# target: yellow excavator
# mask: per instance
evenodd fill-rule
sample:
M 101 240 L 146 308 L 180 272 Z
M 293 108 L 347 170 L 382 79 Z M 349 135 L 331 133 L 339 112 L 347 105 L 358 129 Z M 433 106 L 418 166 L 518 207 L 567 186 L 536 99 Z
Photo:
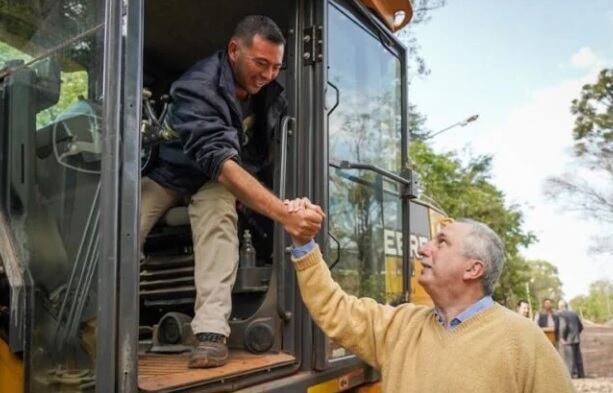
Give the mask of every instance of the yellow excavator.
M 185 205 L 171 208 L 146 238 L 143 255 L 138 250 L 140 181 L 165 137 L 162 124 L 170 84 L 193 63 L 225 45 L 237 21 L 249 14 L 266 14 L 277 22 L 287 39 L 283 69 L 277 81 L 285 88 L 289 106 L 269 142 L 275 158 L 259 180 L 282 198 L 308 196 L 327 212 L 326 224 L 317 238 L 335 279 L 351 294 L 371 297 L 383 303 L 413 302 L 427 305 L 431 301 L 415 280 L 420 268 L 415 260 L 417 248 L 431 238 L 445 213 L 417 196 L 416 177 L 409 166 L 407 50 L 394 35 L 409 22 L 413 13 L 409 0 L 260 0 L 256 1 L 138 0 L 26 0 L 0 5 L 0 392 L 300 392 L 379 391 L 379 374 L 349 352 L 331 342 L 313 323 L 301 302 L 288 252 L 289 239 L 277 225 L 247 209 L 239 206 L 240 247 L 248 245 L 255 255 L 249 263 L 241 259 L 232 298 L 230 361 L 223 368 L 187 369 L 187 355 L 194 338 L 190 326 L 195 295 L 191 233 Z

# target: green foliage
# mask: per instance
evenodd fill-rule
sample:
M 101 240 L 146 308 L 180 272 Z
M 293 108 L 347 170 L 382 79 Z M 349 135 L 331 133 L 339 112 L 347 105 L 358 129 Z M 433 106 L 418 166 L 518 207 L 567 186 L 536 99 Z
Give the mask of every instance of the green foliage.
M 562 284 L 558 274 L 558 269 L 549 262 L 542 260 L 531 260 L 527 262 L 529 268 L 530 292 L 532 304 L 536 306 L 540 305 L 545 298 L 553 299 L 554 303 L 563 298 Z
M 5 0 L 0 0 L 0 30 L 3 42 L 8 40 L 13 47 L 21 47 L 27 43 L 36 31 L 36 24 L 32 22 L 36 19 L 33 5 L 25 3 L 10 2 Z
M 51 49 L 57 53 L 62 52 L 61 59 L 61 68 L 65 71 L 77 71 L 89 67 L 93 56 L 96 51 L 101 51 L 102 47 L 97 47 L 95 32 L 103 30 L 103 15 L 91 0 L 23 0 L 19 2 L 0 0 L 0 39 L 4 44 L 17 48 L 32 57 L 41 57 Z M 73 43 L 69 41 L 76 36 L 88 32 L 82 38 Z
M 553 177 L 547 179 L 545 194 L 551 199 L 562 203 L 566 208 L 581 213 L 586 219 L 602 222 L 605 226 L 604 236 L 594 236 L 591 251 L 598 253 L 607 253 L 613 255 L 613 236 L 609 235 L 608 226 L 613 223 L 613 168 L 613 69 L 603 69 L 595 83 L 583 86 L 580 97 L 572 101 L 571 112 L 575 117 L 575 125 L 573 131 L 575 146 L 574 152 L 579 164 L 575 172 Z M 589 179 L 584 175 L 585 167 L 589 172 Z M 599 177 L 602 181 L 593 181 Z
M 533 298 L 529 294 L 529 288 L 528 284 L 530 280 L 529 267 L 529 263 L 518 254 L 513 256 L 507 256 L 505 263 L 505 267 L 502 273 L 497 286 L 494 292 L 494 297 L 499 301 L 511 309 L 515 309 L 517 302 L 521 299 Z M 535 303 L 534 299 L 530 299 L 533 306 Z
M 467 217 L 486 223 L 500 236 L 504 243 L 507 257 L 507 264 L 495 292 L 495 298 L 510 307 L 515 299 L 525 293 L 525 285 L 529 277 L 521 272 L 527 271 L 526 264 L 519 255 L 519 246 L 527 246 L 536 240 L 535 236 L 522 228 L 523 216 L 517 205 L 507 205 L 503 193 L 490 182 L 491 156 L 481 156 L 470 158 L 465 165 L 454 153 L 436 154 L 426 144 L 417 141 L 411 145 L 410 155 L 415 168 L 421 175 L 425 194 L 435 200 L 447 214 L 454 218 Z
M 426 116 L 425 116 L 418 111 L 416 105 L 409 104 L 408 109 L 408 129 L 411 140 L 415 140 L 420 141 L 424 139 L 429 133 L 429 132 L 425 127 Z
M 1 41 L 0 42 L 0 70 L 8 60 L 22 60 L 26 61 L 30 60 L 30 56 L 24 54 L 18 50 Z
M 41 128 L 50 123 L 69 106 L 81 99 L 87 96 L 87 73 L 84 71 L 77 71 L 79 72 L 61 73 L 61 81 L 62 79 L 60 98 L 57 104 L 37 114 L 37 128 Z
M 41 128 L 52 121 L 63 111 L 69 106 L 83 97 L 87 97 L 88 77 L 86 71 L 79 71 L 75 72 L 61 72 L 61 81 L 62 79 L 60 98 L 57 104 L 37 115 L 37 128 Z M 0 42 L 0 69 L 7 60 L 19 60 L 29 61 L 31 57 L 2 42 Z
M 573 130 L 573 136 L 575 140 L 575 154 L 580 157 L 583 157 L 592 155 L 596 158 L 602 156 L 609 156 L 613 154 L 613 69 L 603 69 L 599 74 L 598 80 L 593 84 L 588 84 L 583 86 L 580 98 L 572 101 L 571 113 L 576 116 L 575 121 L 575 126 Z
M 562 284 L 556 267 L 548 261 L 540 260 L 526 260 L 519 254 L 507 257 L 505 268 L 501 276 L 495 295 L 498 300 L 504 299 L 504 303 L 510 308 L 515 309 L 517 302 L 521 299 L 528 300 L 532 307 L 533 312 L 539 309 L 542 302 L 545 298 L 550 298 L 555 302 L 563 297 Z
M 452 217 L 465 217 L 477 219 L 487 224 L 500 235 L 505 244 L 508 255 L 516 256 L 519 246 L 527 246 L 535 240 L 534 234 L 522 230 L 523 216 L 517 205 L 506 205 L 503 193 L 490 182 L 491 156 L 480 156 L 469 160 L 464 166 L 454 153 L 436 154 L 424 143 L 416 142 L 411 145 L 410 154 L 416 169 L 422 176 L 425 194 L 433 198 Z
M 583 317 L 594 322 L 601 323 L 611 321 L 613 318 L 613 281 L 609 280 L 600 280 L 590 284 L 589 294 L 575 297 L 570 301 L 571 307 Z
M 88 77 L 86 71 L 77 71 L 73 72 L 61 72 L 61 81 L 62 79 L 60 98 L 57 104 L 37 115 L 37 129 L 47 125 L 68 107 L 83 97 L 87 97 Z M 8 21 L 5 28 L 13 33 L 11 43 L 14 45 L 27 43 L 32 34 L 31 27 L 36 20 L 35 13 L 31 7 L 23 4 L 5 4 L 0 1 L 0 20 Z M 26 62 L 33 60 L 31 56 L 5 42 L 0 41 L 0 69 L 8 60 L 22 60 Z M 71 56 L 88 46 L 86 41 L 79 41 L 74 45 L 68 47 L 66 51 L 55 54 L 54 58 L 62 64 L 67 64 L 75 61 Z M 82 16 L 83 8 L 77 1 L 63 3 L 64 11 L 63 17 L 71 20 L 73 25 Z M 73 29 L 77 29 L 76 24 Z

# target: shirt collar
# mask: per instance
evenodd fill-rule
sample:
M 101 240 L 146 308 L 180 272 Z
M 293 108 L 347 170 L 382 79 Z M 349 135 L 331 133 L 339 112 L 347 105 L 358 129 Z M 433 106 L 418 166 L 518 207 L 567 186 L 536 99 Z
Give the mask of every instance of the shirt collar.
M 438 322 L 444 327 L 450 330 L 452 330 L 459 325 L 473 316 L 495 304 L 491 296 L 487 295 L 478 301 L 467 308 L 450 321 L 448 325 L 447 325 L 442 312 L 437 308 L 434 309 L 435 317 Z

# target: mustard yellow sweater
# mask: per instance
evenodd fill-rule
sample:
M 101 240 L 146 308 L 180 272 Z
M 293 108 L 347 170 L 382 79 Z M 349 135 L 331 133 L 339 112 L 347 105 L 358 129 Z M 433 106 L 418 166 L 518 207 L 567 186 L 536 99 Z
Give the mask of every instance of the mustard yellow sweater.
M 497 304 L 473 316 L 451 331 L 445 329 L 435 320 L 433 308 L 408 304 L 395 307 L 378 304 L 373 299 L 353 297 L 347 294 L 334 282 L 318 248 L 314 248 L 309 254 L 295 261 L 299 284 L 303 300 L 315 321 L 328 336 L 381 372 L 383 392 L 443 393 L 448 392 L 485 393 L 506 392 L 562 393 L 574 391 L 570 378 L 559 356 L 540 329 L 531 321 L 516 314 Z

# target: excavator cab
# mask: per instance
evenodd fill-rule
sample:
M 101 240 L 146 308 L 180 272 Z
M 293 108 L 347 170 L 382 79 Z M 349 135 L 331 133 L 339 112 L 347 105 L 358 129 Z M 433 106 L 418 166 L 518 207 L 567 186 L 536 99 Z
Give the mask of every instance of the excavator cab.
M 412 10 L 409 1 L 315 0 L 311 1 L 83 0 L 29 0 L 0 7 L 0 391 L 56 392 L 209 391 L 305 391 L 334 385 L 344 390 L 376 382 L 379 376 L 352 354 L 331 342 L 313 323 L 300 300 L 290 259 L 288 238 L 277 224 L 238 203 L 240 242 L 244 252 L 233 291 L 229 364 L 220 368 L 201 370 L 187 369 L 187 354 L 194 340 L 190 327 L 195 293 L 193 247 L 185 203 L 169 209 L 148 236 L 140 253 L 138 234 L 141 178 L 155 159 L 156 144 L 165 138 L 163 122 L 169 86 L 192 64 L 226 45 L 236 23 L 248 14 L 264 14 L 276 21 L 287 39 L 283 69 L 277 81 L 284 87 L 289 106 L 268 143 L 274 159 L 258 179 L 282 199 L 306 196 L 322 206 L 328 215 L 325 227 L 316 238 L 336 280 L 351 294 L 372 297 L 383 303 L 407 302 L 414 290 L 411 283 L 411 216 L 429 219 L 408 202 L 416 197 L 414 178 L 408 166 L 407 95 L 407 51 L 393 34 L 410 20 Z

